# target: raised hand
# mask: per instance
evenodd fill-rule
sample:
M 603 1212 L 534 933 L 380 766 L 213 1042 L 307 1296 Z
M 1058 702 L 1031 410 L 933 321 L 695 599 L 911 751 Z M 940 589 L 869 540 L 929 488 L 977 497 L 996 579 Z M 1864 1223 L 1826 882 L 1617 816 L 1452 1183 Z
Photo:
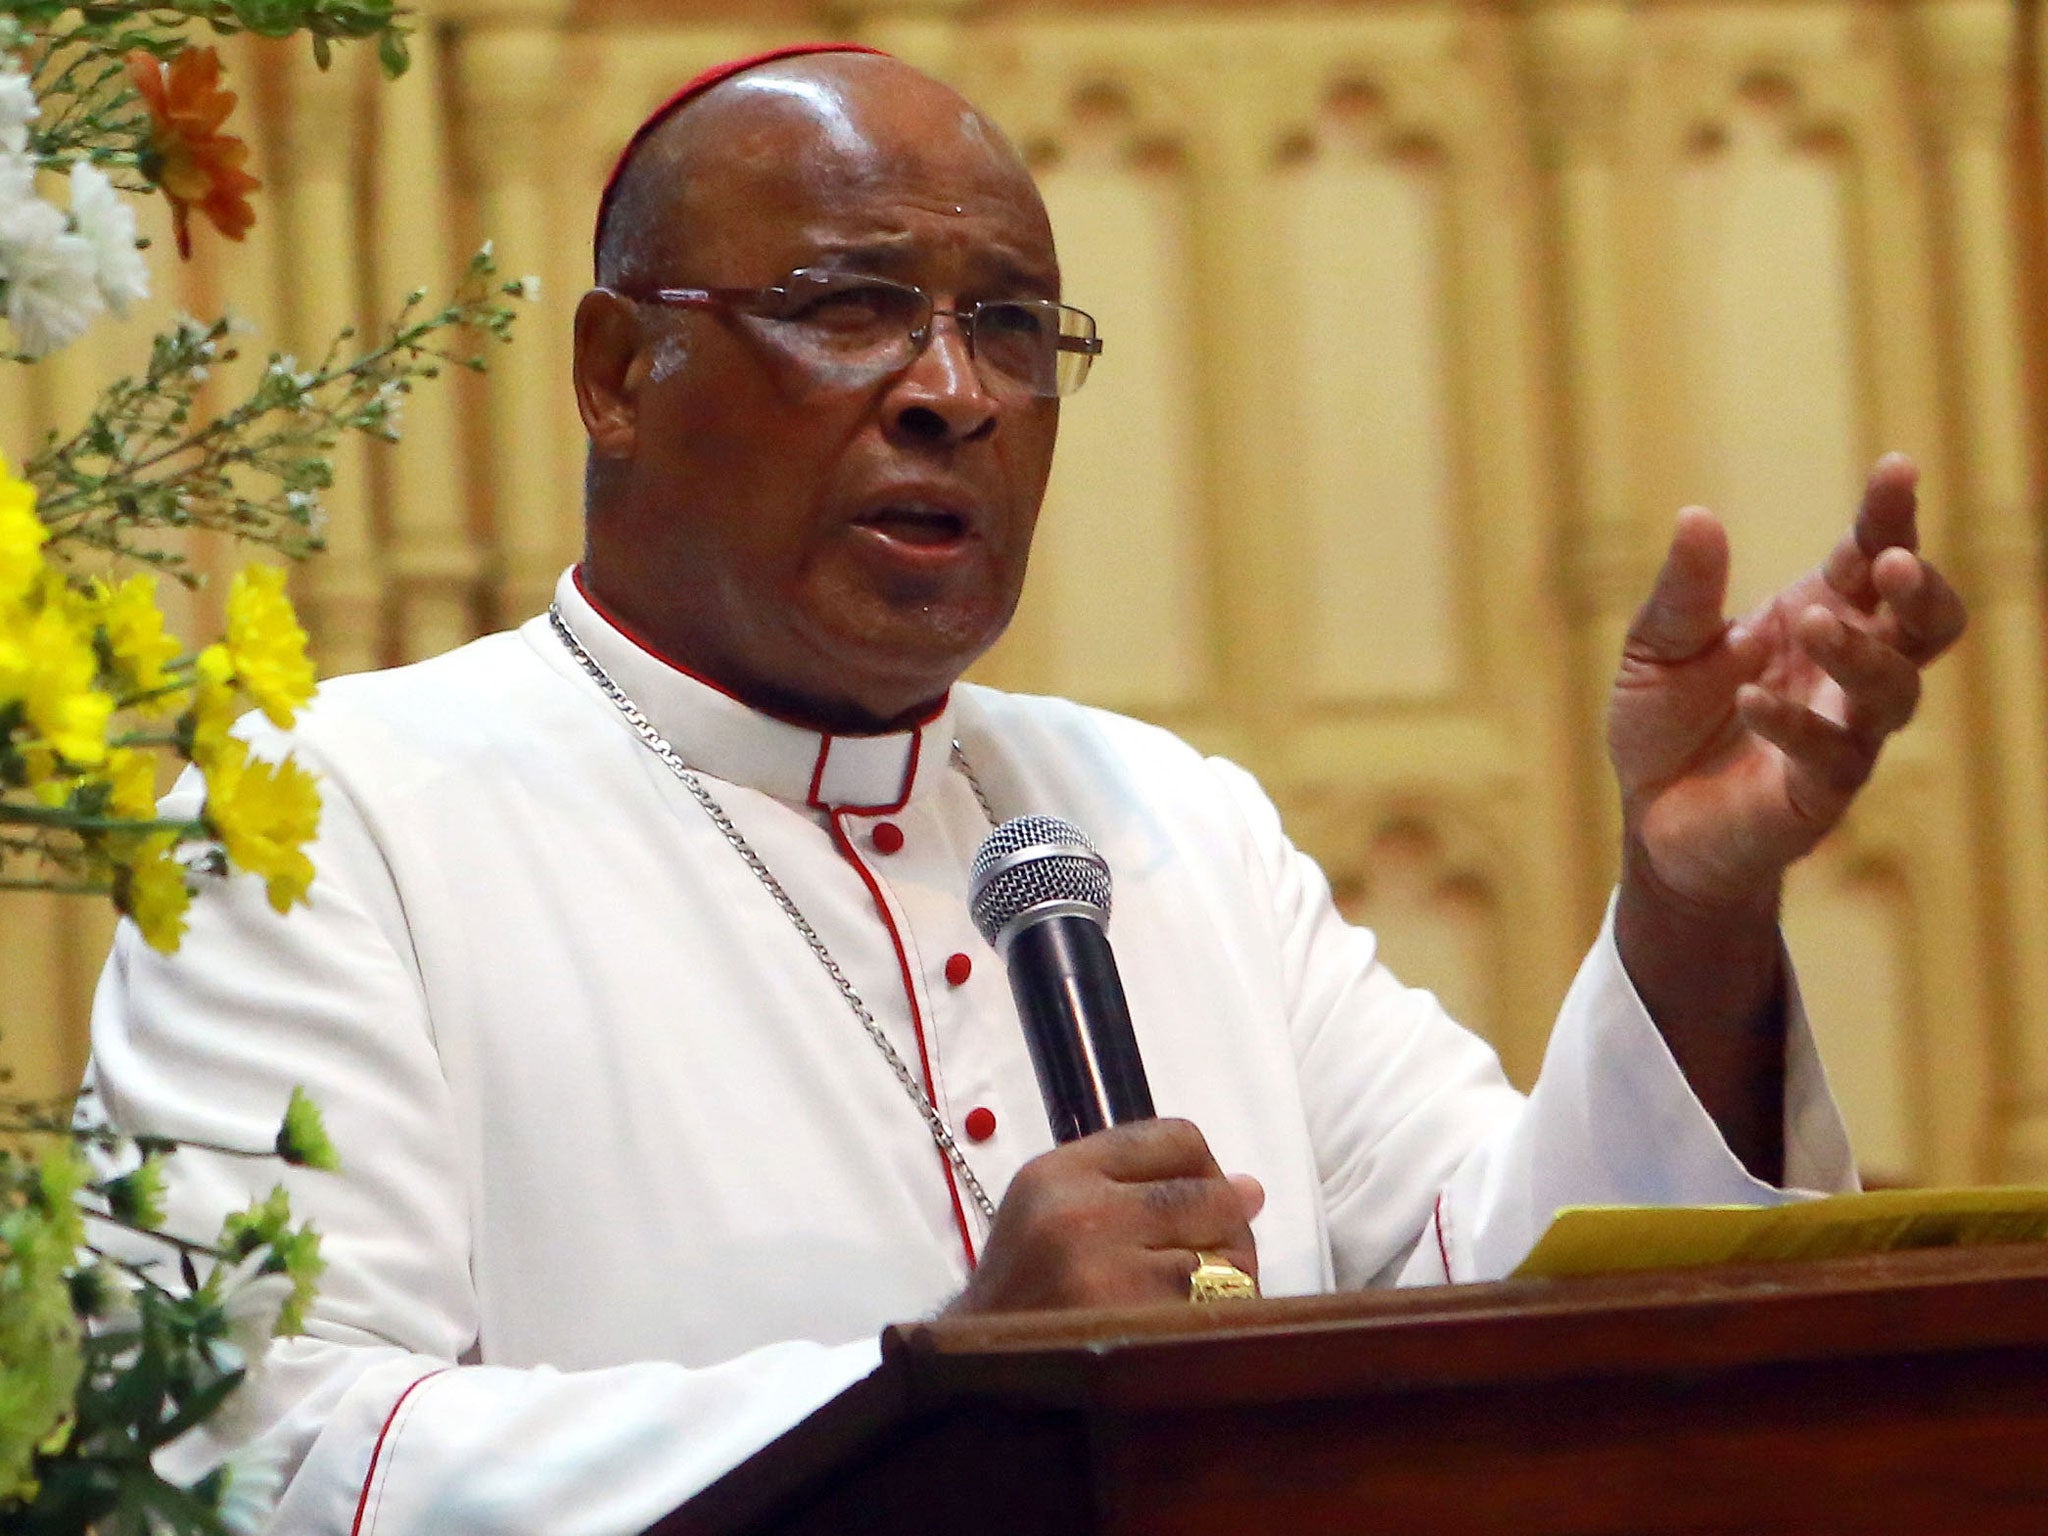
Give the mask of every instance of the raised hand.
M 1914 465 L 1893 454 L 1872 470 L 1854 526 L 1821 565 L 1733 624 L 1722 616 L 1730 557 L 1725 529 L 1703 508 L 1684 510 L 1654 589 L 1631 627 L 1609 706 L 1609 746 L 1623 795 L 1623 876 L 1615 910 L 1615 936 L 1622 963 L 1686 1078 L 1736 1154 L 1756 1177 L 1775 1183 L 1783 1176 L 1784 1011 L 1777 909 L 1785 870 L 1837 825 L 1871 772 L 1885 739 L 1909 720 L 1918 704 L 1921 671 L 1961 636 L 1966 616 L 1957 593 L 1917 552 Z
M 1222 1256 L 1257 1278 L 1257 1255 L 1249 1224 L 1265 1199 L 1255 1178 L 1223 1175 L 1199 1131 L 1187 1121 L 1163 1119 L 1128 1123 L 1083 1138 L 1035 1158 L 1018 1172 L 1005 1195 L 973 1279 L 948 1313 L 1112 1306 L 1187 1300 L 1197 1250 Z
M 1728 539 L 1718 520 L 1701 508 L 1683 511 L 1656 587 L 1632 625 L 1609 710 L 1609 745 L 1622 790 L 1625 826 L 1646 874 L 1675 898 L 1710 908 L 1774 902 L 1784 870 L 1837 824 L 1874 766 L 1885 739 L 1910 719 L 1918 702 L 1921 671 L 1960 637 L 1966 620 L 1962 601 L 1937 570 L 1917 554 L 1915 467 L 1893 454 L 1873 469 L 1853 527 L 1822 564 L 1734 624 L 1721 616 L 1728 571 Z

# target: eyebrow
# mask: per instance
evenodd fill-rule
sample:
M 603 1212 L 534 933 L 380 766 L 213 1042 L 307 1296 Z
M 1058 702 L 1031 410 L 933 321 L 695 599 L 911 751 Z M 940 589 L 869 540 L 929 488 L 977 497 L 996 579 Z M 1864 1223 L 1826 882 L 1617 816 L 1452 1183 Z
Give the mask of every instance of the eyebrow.
M 818 260 L 868 269 L 885 276 L 899 276 L 920 254 L 913 235 L 865 237 L 841 242 L 826 237 L 818 242 Z M 986 248 L 975 255 L 977 263 L 987 266 L 991 280 L 986 286 L 1023 292 L 1057 294 L 1059 283 L 1056 269 L 1048 269 L 1003 248 Z

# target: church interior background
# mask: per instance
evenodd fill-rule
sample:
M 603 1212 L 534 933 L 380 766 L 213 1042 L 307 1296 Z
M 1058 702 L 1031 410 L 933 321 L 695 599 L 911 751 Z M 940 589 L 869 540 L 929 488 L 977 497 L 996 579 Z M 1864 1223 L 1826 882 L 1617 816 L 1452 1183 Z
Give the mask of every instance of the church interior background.
M 142 315 L 0 382 L 0 435 L 16 457 L 46 426 L 70 422 L 170 313 L 232 307 L 254 325 L 241 367 L 391 311 L 409 288 L 444 286 L 487 233 L 506 272 L 539 274 L 544 292 L 488 375 L 409 400 L 402 447 L 350 446 L 329 502 L 329 551 L 297 579 L 326 673 L 421 658 L 537 611 L 580 544 L 581 438 L 568 388 L 568 319 L 587 278 L 589 215 L 616 146 L 673 85 L 719 58 L 821 34 L 873 41 L 955 83 L 1005 127 L 1042 178 L 1073 302 L 1097 314 L 1109 346 L 1087 389 L 1065 406 L 1060 457 L 1017 624 L 973 675 L 1006 687 L 1066 694 L 1163 723 L 1253 769 L 1400 973 L 1441 993 L 1525 1083 L 1612 881 L 1617 816 L 1599 735 L 1606 680 L 1679 505 L 1703 501 L 1731 524 L 1740 604 L 1816 561 L 1847 521 L 1866 465 L 1895 446 L 1923 465 L 1926 541 L 1974 604 L 1974 626 L 1840 834 L 1795 873 L 1784 920 L 1803 990 L 1868 1173 L 1885 1181 L 2048 1180 L 2048 665 L 2044 665 L 2048 306 L 2043 0 L 1418 0 L 1330 5 L 1129 0 L 422 0 L 413 71 L 390 87 L 348 49 L 324 75 L 298 50 L 229 44 L 264 193 L 244 245 L 210 238 Z M 74 1085 L 109 919 L 82 904 L 0 897 L 0 1049 L 28 1092 Z

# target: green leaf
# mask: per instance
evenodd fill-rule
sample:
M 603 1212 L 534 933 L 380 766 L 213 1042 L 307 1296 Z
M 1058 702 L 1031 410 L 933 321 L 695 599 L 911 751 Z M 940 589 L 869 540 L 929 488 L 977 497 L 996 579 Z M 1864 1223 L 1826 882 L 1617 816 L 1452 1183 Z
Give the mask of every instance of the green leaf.
M 143 1516 L 144 1529 L 172 1533 L 176 1536 L 230 1536 L 215 1509 L 192 1493 L 167 1482 L 144 1462 L 124 1472 L 120 1497 L 123 1506 Z
M 387 79 L 396 79 L 405 74 L 410 66 L 409 47 L 404 32 L 394 27 L 380 34 L 378 48 L 380 65 Z
M 149 1430 L 144 1442 L 152 1448 L 164 1444 L 210 1418 L 245 1378 L 246 1371 L 238 1370 L 226 1374 L 186 1398 L 179 1412 L 160 1426 Z

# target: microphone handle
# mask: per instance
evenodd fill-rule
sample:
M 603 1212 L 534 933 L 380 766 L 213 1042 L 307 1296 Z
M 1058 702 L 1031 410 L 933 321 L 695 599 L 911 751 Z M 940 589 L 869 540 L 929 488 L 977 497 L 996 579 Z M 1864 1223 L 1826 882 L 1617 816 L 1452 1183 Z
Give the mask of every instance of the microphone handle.
M 1117 1123 L 1154 1117 L 1154 1108 L 1113 954 L 1102 926 L 1090 918 L 1062 912 L 1025 925 L 1013 935 L 1005 958 L 1054 1140 L 1061 1144 Z

